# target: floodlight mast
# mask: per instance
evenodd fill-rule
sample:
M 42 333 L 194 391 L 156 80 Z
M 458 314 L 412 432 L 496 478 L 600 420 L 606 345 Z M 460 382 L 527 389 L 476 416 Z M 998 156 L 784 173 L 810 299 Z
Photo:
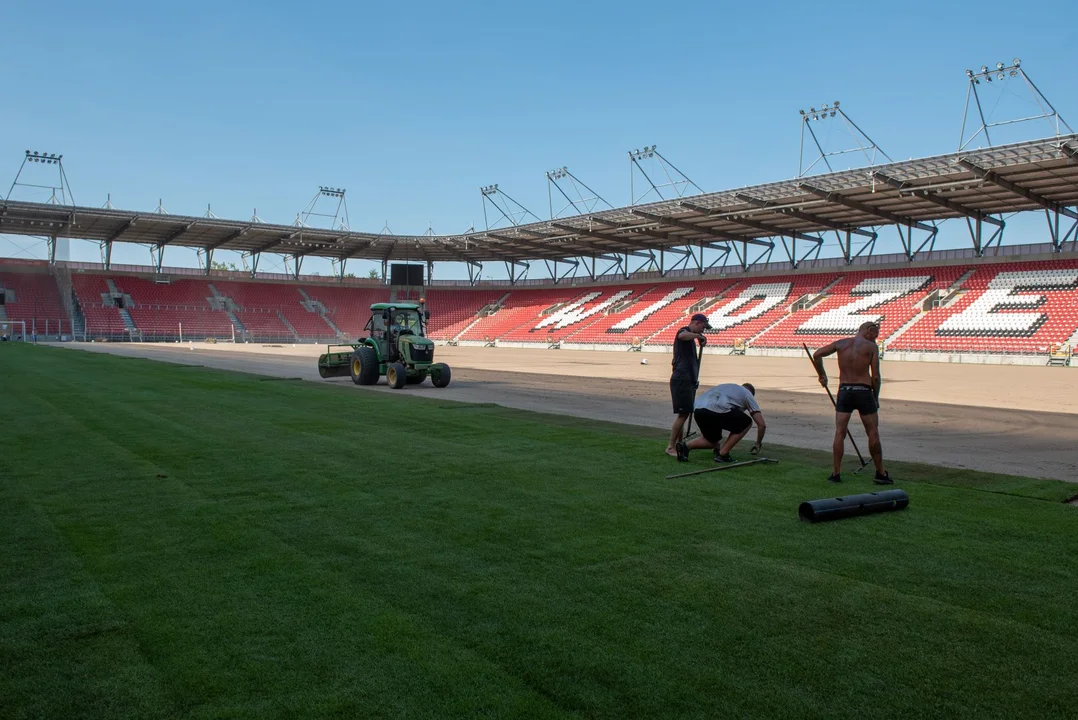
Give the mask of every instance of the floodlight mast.
M 614 207 L 568 170 L 566 166 L 546 172 L 549 211 L 551 220 L 563 217 L 563 213 L 571 207 L 574 215 L 582 215 L 594 212 L 600 203 L 610 210 Z M 553 192 L 555 188 L 567 203 L 556 214 L 553 209 Z M 568 187 L 568 191 L 563 187 L 563 183 Z
M 310 218 L 329 218 L 330 229 L 350 232 L 350 226 L 345 189 L 326 186 L 319 186 L 318 191 L 304 209 L 297 216 L 296 225 L 300 227 L 312 227 Z M 319 205 L 319 201 L 323 198 L 327 198 L 332 212 L 322 209 Z
M 480 188 L 483 205 L 485 230 L 497 229 L 500 223 L 504 221 L 513 226 L 517 226 L 530 217 L 537 222 L 542 222 L 540 218 L 499 188 L 498 184 L 492 184 Z M 488 204 L 498 212 L 498 217 L 491 223 L 488 216 L 487 209 Z
M 799 110 L 801 121 L 801 131 L 798 178 L 803 177 L 810 173 L 821 161 L 830 173 L 833 169 L 830 158 L 853 153 L 861 153 L 865 158 L 868 167 L 875 166 L 877 152 L 891 162 L 892 160 L 843 110 L 840 103 L 837 99 L 833 104 L 824 103 L 819 110 L 813 106 L 807 111 L 803 109 Z M 841 121 L 853 140 L 855 146 L 836 150 L 825 149 L 812 125 L 831 120 Z M 806 130 L 818 154 L 806 168 L 805 142 Z
M 630 206 L 635 206 L 654 193 L 659 201 L 667 199 L 661 189 L 666 188 L 669 194 L 677 198 L 685 197 L 689 188 L 694 188 L 700 195 L 705 192 L 659 152 L 655 144 L 627 152 L 630 166 Z M 635 176 L 638 171 L 647 183 L 647 189 L 639 197 L 635 195 Z M 650 165 L 652 172 L 661 180 L 658 184 L 654 182 L 644 165 Z M 661 173 L 667 182 L 662 182 Z
M 26 150 L 23 160 L 7 195 L 5 200 L 11 200 L 16 187 L 22 187 L 49 190 L 51 195 L 47 203 L 57 205 L 75 205 L 74 201 L 63 165 L 63 154 L 45 153 L 36 151 Z M 58 173 L 56 184 L 40 184 L 28 182 L 20 182 L 21 177 L 28 164 L 36 164 L 55 166 Z
M 959 152 L 964 150 L 983 133 L 986 143 L 990 148 L 993 144 L 989 133 L 990 128 L 1039 120 L 1047 120 L 1052 126 L 1055 137 L 1061 135 L 1064 127 L 1069 134 L 1074 132 L 1059 114 L 1049 100 L 1039 89 L 1021 66 L 1020 58 L 1015 57 L 1009 65 L 998 61 L 993 69 L 983 64 L 978 71 L 966 69 L 967 83 L 967 92 L 960 136 Z M 1005 83 L 1017 78 L 1021 78 L 1028 93 L 1040 110 L 1040 114 L 991 122 L 985 116 L 980 96 L 979 88 L 993 82 Z M 967 138 L 965 132 L 970 114 L 971 98 L 979 121 L 976 131 Z
M 50 194 L 47 204 L 75 207 L 75 203 L 73 197 L 63 164 L 63 154 L 26 150 L 22 161 L 7 195 L 4 200 L 11 200 L 16 188 L 32 188 L 38 190 L 48 190 Z M 39 165 L 55 166 L 57 173 L 55 181 L 47 181 L 51 184 L 44 184 L 22 181 L 22 174 L 29 164 L 33 168 Z M 58 239 L 58 235 L 54 233 L 45 237 L 49 262 L 55 264 Z M 69 222 L 74 222 L 74 213 L 72 212 Z

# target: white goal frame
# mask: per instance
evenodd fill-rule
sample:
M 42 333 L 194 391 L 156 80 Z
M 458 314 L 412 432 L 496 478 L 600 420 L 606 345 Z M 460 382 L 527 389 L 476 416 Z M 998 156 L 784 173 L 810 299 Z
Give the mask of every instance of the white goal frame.
M 0 320 L 0 338 L 7 336 L 9 341 L 28 341 L 26 329 L 26 322 L 23 320 Z

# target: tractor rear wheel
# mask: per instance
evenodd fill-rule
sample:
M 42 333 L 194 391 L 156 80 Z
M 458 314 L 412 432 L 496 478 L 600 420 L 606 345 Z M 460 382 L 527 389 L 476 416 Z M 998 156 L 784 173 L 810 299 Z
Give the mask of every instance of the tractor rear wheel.
M 432 384 L 438 388 L 443 388 L 449 385 L 451 380 L 451 371 L 449 366 L 444 364 L 439 364 L 432 367 L 430 373 Z
M 399 389 L 405 386 L 406 378 L 406 367 L 401 363 L 392 363 L 387 367 L 386 376 L 389 387 L 393 389 Z
M 362 346 L 357 349 L 350 362 L 350 374 L 354 383 L 358 385 L 372 385 L 377 383 L 379 376 L 379 364 L 377 354 L 374 349 L 368 346 Z

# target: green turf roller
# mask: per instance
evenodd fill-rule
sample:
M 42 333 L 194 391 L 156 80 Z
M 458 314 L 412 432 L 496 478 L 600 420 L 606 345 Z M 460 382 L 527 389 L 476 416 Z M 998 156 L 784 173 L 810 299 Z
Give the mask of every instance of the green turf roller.
M 909 504 L 909 495 L 898 488 L 884 491 L 802 502 L 798 509 L 799 519 L 812 523 L 846 518 L 875 513 L 906 509 Z

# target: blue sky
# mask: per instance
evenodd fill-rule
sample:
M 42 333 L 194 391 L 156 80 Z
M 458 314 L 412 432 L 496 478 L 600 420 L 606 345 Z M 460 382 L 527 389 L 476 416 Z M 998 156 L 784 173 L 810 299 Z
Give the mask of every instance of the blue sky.
M 199 215 L 210 205 L 219 217 L 248 218 L 255 208 L 265 221 L 290 223 L 322 184 L 347 188 L 352 229 L 455 233 L 484 222 L 479 187 L 494 182 L 541 217 L 547 217 L 546 170 L 564 165 L 616 206 L 629 203 L 627 150 L 652 143 L 706 191 L 790 178 L 798 172 L 799 109 L 837 100 L 893 159 L 955 151 L 966 93 L 965 68 L 1017 58 L 1073 128 L 1078 126 L 1075 74 L 1078 40 L 1070 3 L 710 3 L 556 2 L 538 4 L 482 3 L 171 3 L 8 3 L 0 61 L 9 85 L 0 119 L 0 180 L 5 194 L 26 149 L 61 152 L 77 203 L 102 206 L 108 192 L 117 208 L 152 211 L 160 199 L 168 212 Z M 0 255 L 42 255 L 23 239 L 0 242 Z M 113 261 L 147 263 L 145 248 L 116 248 Z M 1022 139 L 1049 134 L 1044 123 L 999 138 Z M 994 111 L 1021 110 L 1022 98 L 1004 93 Z M 193 264 L 193 253 L 170 249 L 165 264 Z M 97 247 L 75 245 L 71 259 L 97 260 Z

